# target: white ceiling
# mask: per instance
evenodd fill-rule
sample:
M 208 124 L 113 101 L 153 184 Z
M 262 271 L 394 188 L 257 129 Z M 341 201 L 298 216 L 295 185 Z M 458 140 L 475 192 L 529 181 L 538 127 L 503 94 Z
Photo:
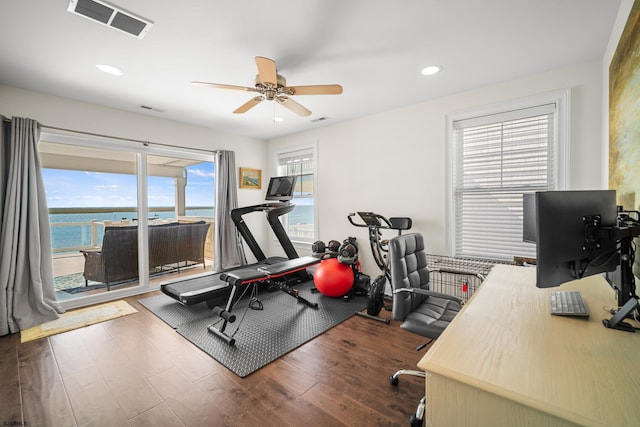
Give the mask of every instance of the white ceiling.
M 194 1 L 114 0 L 109 2 L 155 23 L 145 38 L 139 39 L 66 11 L 69 0 L 16 0 L 0 2 L 0 83 L 167 119 L 200 125 L 232 133 L 266 139 L 410 105 L 470 89 L 602 57 L 620 4 L 620 0 L 281 0 Z M 314 112 L 310 117 L 300 117 L 272 102 L 264 102 L 243 115 L 234 115 L 232 111 L 256 94 L 249 92 L 193 87 L 190 81 L 205 81 L 251 87 L 256 74 L 255 55 L 274 59 L 289 85 L 342 84 L 343 95 L 298 96 L 294 99 Z M 117 78 L 98 71 L 95 64 L 111 64 L 123 69 L 124 75 Z M 421 67 L 435 63 L 445 68 L 438 76 L 420 76 Z M 272 123 L 274 113 L 286 119 L 281 123 Z M 141 104 L 161 111 L 143 110 Z M 323 116 L 328 120 L 312 122 Z

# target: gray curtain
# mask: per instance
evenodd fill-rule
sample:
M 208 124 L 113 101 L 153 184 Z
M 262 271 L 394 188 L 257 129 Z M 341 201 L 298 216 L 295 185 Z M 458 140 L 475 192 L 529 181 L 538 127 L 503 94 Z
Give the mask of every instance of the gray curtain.
M 47 205 L 37 149 L 41 126 L 34 120 L 14 117 L 10 121 L 1 116 L 2 122 L 2 130 L 0 139 L 0 336 L 20 331 L 58 318 L 58 313 L 65 312 L 56 301 L 53 280 L 51 240 Z
M 237 186 L 235 160 L 235 153 L 231 151 L 218 151 L 216 162 L 216 170 L 215 235 L 215 242 L 213 271 L 219 271 L 247 263 L 241 238 L 230 216 L 231 210 L 238 207 L 237 194 Z

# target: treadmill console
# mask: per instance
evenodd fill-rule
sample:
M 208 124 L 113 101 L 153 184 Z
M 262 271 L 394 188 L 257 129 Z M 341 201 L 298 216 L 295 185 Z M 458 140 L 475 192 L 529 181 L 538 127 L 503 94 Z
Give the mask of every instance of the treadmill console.
M 272 177 L 270 180 L 265 198 L 268 201 L 279 201 L 283 202 L 292 200 L 297 178 L 297 176 L 284 176 L 280 177 Z

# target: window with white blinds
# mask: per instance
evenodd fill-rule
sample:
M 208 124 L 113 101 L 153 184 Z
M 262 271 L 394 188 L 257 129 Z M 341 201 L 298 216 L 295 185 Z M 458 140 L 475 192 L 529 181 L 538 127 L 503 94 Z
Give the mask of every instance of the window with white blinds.
M 453 242 L 454 254 L 461 257 L 473 257 L 512 261 L 514 256 L 535 257 L 535 245 L 522 241 L 523 208 L 522 204 L 523 194 L 538 191 L 558 189 L 564 184 L 562 179 L 564 156 L 559 144 L 564 145 L 563 137 L 559 137 L 558 128 L 566 128 L 566 124 L 558 125 L 558 102 L 544 104 L 497 113 L 460 119 L 451 121 L 453 150 L 452 184 L 452 213 L 455 219 Z M 566 115 L 559 115 L 564 121 Z
M 315 241 L 316 230 L 315 211 L 315 146 L 311 146 L 288 151 L 284 151 L 276 153 L 276 171 L 278 176 L 297 176 L 297 180 L 292 201 L 296 206 L 293 211 L 281 218 L 290 238 L 293 241 L 310 243 Z

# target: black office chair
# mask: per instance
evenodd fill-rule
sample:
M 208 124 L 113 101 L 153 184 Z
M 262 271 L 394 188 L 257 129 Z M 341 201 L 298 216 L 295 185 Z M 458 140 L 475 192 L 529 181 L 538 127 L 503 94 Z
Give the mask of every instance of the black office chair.
M 429 291 L 429 272 L 423 236 L 417 233 L 411 233 L 394 237 L 389 242 L 389 257 L 391 273 L 391 283 L 393 294 L 392 316 L 394 320 L 402 321 L 401 328 L 430 339 L 427 343 L 417 348 L 419 350 L 427 345 L 441 334 L 458 313 L 464 303 L 461 299 L 441 293 Z M 389 380 L 392 385 L 398 385 L 400 375 L 410 375 L 425 378 L 425 372 L 416 370 L 402 369 L 394 373 Z M 410 421 L 412 426 L 421 426 L 425 407 L 425 396 L 420 401 L 415 415 L 411 416 Z

